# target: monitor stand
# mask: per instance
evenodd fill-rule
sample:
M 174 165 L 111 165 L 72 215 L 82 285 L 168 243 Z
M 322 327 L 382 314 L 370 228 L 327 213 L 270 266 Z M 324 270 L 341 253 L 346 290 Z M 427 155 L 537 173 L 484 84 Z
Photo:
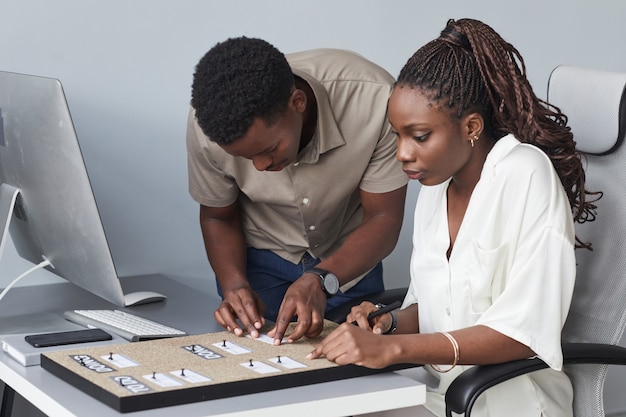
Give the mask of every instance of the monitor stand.
M 125 306 L 127 307 L 163 301 L 168 297 L 160 293 L 152 291 L 143 290 L 124 294 Z
M 9 228 L 16 201 L 20 191 L 19 189 L 3 182 L 0 186 L 0 259 L 1 261 L 6 241 L 9 234 Z M 163 301 L 167 298 L 165 295 L 152 291 L 136 291 L 124 295 L 125 306 L 127 307 Z M 19 277 L 19 279 L 12 282 L 5 290 L 0 297 L 1 299 L 8 289 L 14 285 L 19 280 L 29 274 L 27 273 Z M 50 262 L 41 264 L 41 266 L 51 265 L 54 268 Z M 34 267 L 32 270 L 39 269 Z
M 4 184 L 0 184 L 0 259 L 1 261 L 4 250 L 5 243 L 9 232 L 9 227 L 17 197 L 20 191 L 18 188 L 2 183 Z

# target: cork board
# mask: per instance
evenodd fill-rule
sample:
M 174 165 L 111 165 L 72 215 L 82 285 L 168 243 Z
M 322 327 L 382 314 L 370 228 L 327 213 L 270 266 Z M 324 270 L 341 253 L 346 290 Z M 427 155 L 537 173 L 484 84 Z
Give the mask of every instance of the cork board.
M 275 347 L 265 334 L 270 328 L 261 329 L 262 338 L 238 337 L 228 332 L 220 332 L 174 338 L 41 353 L 41 366 L 74 386 L 120 412 L 129 412 L 261 392 L 348 378 L 389 371 L 393 369 L 374 370 L 353 365 L 339 366 L 325 359 L 306 360 L 306 356 L 322 338 L 338 326 L 328 320 L 321 335 L 313 339 L 304 339 Z

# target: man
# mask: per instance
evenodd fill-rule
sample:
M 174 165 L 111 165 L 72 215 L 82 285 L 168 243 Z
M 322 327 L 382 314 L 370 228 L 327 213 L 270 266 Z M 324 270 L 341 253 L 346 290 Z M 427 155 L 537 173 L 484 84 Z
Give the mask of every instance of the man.
M 294 341 L 304 336 L 315 337 L 322 331 L 324 312 L 356 297 L 384 290 L 381 262 L 395 247 L 402 222 L 407 179 L 395 157 L 395 138 L 386 119 L 386 106 L 394 81 L 386 71 L 352 52 L 327 49 L 284 55 L 269 43 L 259 39 L 242 37 L 229 39 L 214 46 L 197 64 L 192 85 L 192 97 L 187 130 L 190 194 L 200 205 L 200 222 L 209 261 L 215 273 L 222 302 L 214 316 L 219 324 L 238 335 L 246 331 L 254 338 L 267 318 L 277 323 L 268 334 L 279 344 L 283 339 L 289 322 L 297 316 L 297 323 L 287 340 Z

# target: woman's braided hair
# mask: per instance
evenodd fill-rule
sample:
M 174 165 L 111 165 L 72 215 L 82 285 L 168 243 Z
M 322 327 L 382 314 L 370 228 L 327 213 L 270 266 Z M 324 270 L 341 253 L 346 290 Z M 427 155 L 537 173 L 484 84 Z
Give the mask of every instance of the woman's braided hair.
M 521 141 L 536 146 L 545 152 L 551 160 L 566 191 L 575 221 L 581 223 L 594 220 L 596 215 L 595 201 L 602 196 L 600 192 L 588 192 L 585 188 L 585 174 L 581 155 L 576 149 L 571 130 L 567 125 L 567 117 L 556 107 L 540 99 L 535 95 L 527 78 L 523 59 L 518 50 L 499 35 L 487 24 L 471 19 L 450 19 L 439 37 L 423 46 L 410 58 L 399 74 L 397 84 L 421 89 L 433 99 L 447 105 L 452 114 L 459 118 L 470 112 L 479 112 L 485 120 L 485 133 L 496 140 L 510 133 Z M 591 248 L 590 243 L 583 243 L 577 237 L 577 247 Z M 589 195 L 598 196 L 590 201 L 586 200 Z

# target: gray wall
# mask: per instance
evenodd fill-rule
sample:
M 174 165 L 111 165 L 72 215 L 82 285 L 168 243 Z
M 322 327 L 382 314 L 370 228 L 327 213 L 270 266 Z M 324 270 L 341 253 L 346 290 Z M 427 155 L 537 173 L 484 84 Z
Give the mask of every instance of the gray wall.
M 231 36 L 247 35 L 264 38 L 285 52 L 321 47 L 350 48 L 380 64 L 395 76 L 408 57 L 421 45 L 438 35 L 448 18 L 473 17 L 491 25 L 518 48 L 526 60 L 529 77 L 539 96 L 544 97 L 550 71 L 561 63 L 625 72 L 626 2 L 619 0 L 588 1 L 576 0 L 473 1 L 421 2 L 414 0 L 318 0 L 314 2 L 279 0 L 252 1 L 248 0 L 104 0 L 0 0 L 0 69 L 60 78 L 64 86 L 113 255 L 121 275 L 164 271 L 203 291 L 214 292 L 213 275 L 206 261 L 197 219 L 199 209 L 187 194 L 184 134 L 191 78 L 195 63 L 212 45 Z M 407 286 L 412 209 L 419 187 L 411 183 L 403 231 L 398 246 L 385 263 L 387 286 Z M 10 242 L 0 263 L 0 288 L 32 265 L 18 258 Z M 617 391 L 626 376 L 611 372 L 608 388 L 609 409 L 626 409 L 626 398 Z M 50 274 L 40 270 L 25 280 L 24 285 L 55 280 Z

